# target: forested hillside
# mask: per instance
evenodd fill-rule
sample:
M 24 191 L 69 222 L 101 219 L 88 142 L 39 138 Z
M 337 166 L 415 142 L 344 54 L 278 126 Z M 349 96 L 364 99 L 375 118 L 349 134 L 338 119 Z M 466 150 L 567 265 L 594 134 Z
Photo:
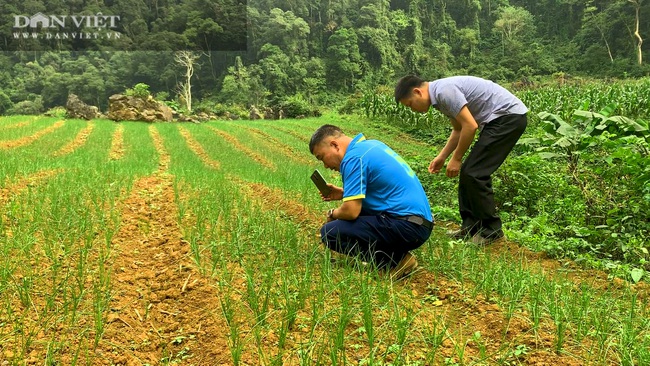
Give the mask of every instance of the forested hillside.
M 472 74 L 500 81 L 530 82 L 541 76 L 560 73 L 593 77 L 631 77 L 648 75 L 650 55 L 642 41 L 650 35 L 650 1 L 646 0 L 461 0 L 250 0 L 246 3 L 236 0 L 119 0 L 90 1 L 38 0 L 24 1 L 11 0 L 0 3 L 0 100 L 0 113 L 37 113 L 64 103 L 69 93 L 79 94 L 86 102 L 105 108 L 108 96 L 139 83 L 148 84 L 160 100 L 177 101 L 178 86 L 187 68 L 175 60 L 175 51 L 192 50 L 195 54 L 192 92 L 196 108 L 213 109 L 217 103 L 262 106 L 294 99 L 313 104 L 339 103 L 353 93 L 372 89 L 379 85 L 391 85 L 402 74 L 412 72 L 432 78 L 453 74 Z M 31 28 L 30 20 L 39 13 L 48 17 L 48 27 L 41 23 Z M 72 19 L 82 26 L 75 29 Z M 34 38 L 33 31 L 38 31 L 40 38 Z

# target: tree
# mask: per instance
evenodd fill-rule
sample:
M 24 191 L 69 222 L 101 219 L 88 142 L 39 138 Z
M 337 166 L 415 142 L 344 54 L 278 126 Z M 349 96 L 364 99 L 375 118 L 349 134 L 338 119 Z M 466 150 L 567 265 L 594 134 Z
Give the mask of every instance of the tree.
M 267 22 L 263 28 L 262 44 L 268 43 L 279 47 L 289 55 L 307 55 L 307 37 L 310 32 L 310 28 L 305 20 L 296 16 L 292 11 L 283 11 L 275 7 L 271 11 Z
M 247 68 L 242 64 L 241 57 L 237 56 L 235 61 L 235 65 L 228 68 L 228 73 L 224 78 L 222 85 L 221 93 L 223 102 L 234 104 L 240 104 L 245 105 L 249 103 L 250 81 L 250 76 Z
M 351 91 L 354 84 L 354 80 L 361 75 L 361 57 L 358 46 L 356 32 L 352 29 L 342 28 L 338 30 L 329 38 L 327 50 L 327 62 L 328 78 L 331 84 Z
M 500 32 L 502 37 L 503 53 L 505 54 L 507 46 L 511 46 L 519 43 L 520 37 L 524 35 L 527 31 L 534 29 L 534 20 L 532 14 L 525 9 L 520 7 L 507 6 L 501 10 L 499 17 L 495 23 L 495 29 Z
M 176 63 L 184 67 L 185 67 L 185 77 L 184 82 L 179 83 L 178 87 L 181 97 L 181 99 L 184 103 L 188 112 L 192 112 L 192 100 L 191 83 L 191 79 L 194 73 L 194 66 L 196 61 L 200 56 L 191 51 L 180 51 L 175 54 L 175 59 Z
M 287 72 L 291 66 L 291 60 L 288 55 L 283 52 L 279 47 L 271 44 L 265 44 L 260 51 L 259 58 L 260 56 L 259 64 L 262 74 L 264 85 L 274 96 L 279 97 L 288 93 L 289 89 L 289 76 Z
M 4 92 L 0 90 L 0 114 L 3 114 L 11 108 L 13 104 L 12 103 L 10 99 Z
M 642 52 L 642 48 L 643 40 L 641 36 L 639 31 L 640 25 L 640 18 L 641 2 L 644 0 L 626 0 L 634 5 L 635 13 L 635 21 L 634 36 L 637 42 L 636 48 L 637 46 L 637 61 L 640 66 L 643 62 Z
M 601 15 L 602 13 L 596 15 L 597 8 L 594 6 L 590 6 L 585 9 L 585 15 L 587 18 L 584 23 L 588 24 L 592 24 L 598 31 L 603 42 L 605 46 L 611 63 L 613 63 L 614 59 L 610 45 L 608 41 L 606 33 L 603 29 L 607 26 L 602 24 L 604 19 Z

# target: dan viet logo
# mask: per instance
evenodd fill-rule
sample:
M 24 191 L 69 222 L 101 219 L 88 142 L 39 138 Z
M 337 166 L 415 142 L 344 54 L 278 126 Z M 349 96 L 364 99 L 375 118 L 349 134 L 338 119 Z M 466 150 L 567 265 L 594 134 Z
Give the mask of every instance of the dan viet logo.
M 14 15 L 14 38 L 18 39 L 22 38 L 26 39 L 30 38 L 35 39 L 95 39 L 99 38 L 114 39 L 120 38 L 121 33 L 110 30 L 118 28 L 120 16 L 114 15 L 103 15 L 101 12 L 94 15 L 47 15 L 39 12 L 31 16 L 19 15 Z

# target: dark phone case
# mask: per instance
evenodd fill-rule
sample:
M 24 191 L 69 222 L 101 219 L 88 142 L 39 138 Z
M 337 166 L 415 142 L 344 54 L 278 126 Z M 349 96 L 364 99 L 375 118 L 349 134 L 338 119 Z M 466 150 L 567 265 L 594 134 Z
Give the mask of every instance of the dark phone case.
M 318 170 L 316 170 L 311 174 L 311 179 L 319 190 L 324 196 L 328 196 L 330 194 L 331 190 L 327 185 L 326 181 Z

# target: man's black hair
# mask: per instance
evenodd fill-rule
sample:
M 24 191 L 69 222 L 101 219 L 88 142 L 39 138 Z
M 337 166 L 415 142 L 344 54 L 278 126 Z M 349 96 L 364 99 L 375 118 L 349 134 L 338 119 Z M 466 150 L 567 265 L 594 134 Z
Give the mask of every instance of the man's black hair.
M 313 155 L 315 146 L 322 142 L 326 137 L 331 136 L 337 137 L 343 134 L 343 131 L 339 127 L 329 124 L 325 124 L 320 127 L 315 131 L 310 140 L 309 145 L 310 151 Z
M 397 83 L 395 89 L 395 95 L 394 93 L 396 103 L 399 103 L 402 99 L 407 97 L 411 94 L 413 89 L 422 85 L 425 81 L 419 77 L 415 75 L 408 75 L 401 78 Z

